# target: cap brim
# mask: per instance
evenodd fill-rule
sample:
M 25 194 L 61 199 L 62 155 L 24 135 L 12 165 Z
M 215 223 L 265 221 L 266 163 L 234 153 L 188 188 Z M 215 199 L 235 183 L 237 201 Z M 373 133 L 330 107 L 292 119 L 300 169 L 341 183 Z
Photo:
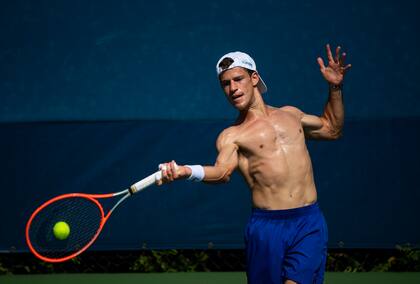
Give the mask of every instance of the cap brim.
M 266 92 L 267 92 L 267 87 L 265 83 L 261 77 L 260 75 L 259 79 L 259 83 L 258 81 L 257 87 L 260 93 L 262 94 Z

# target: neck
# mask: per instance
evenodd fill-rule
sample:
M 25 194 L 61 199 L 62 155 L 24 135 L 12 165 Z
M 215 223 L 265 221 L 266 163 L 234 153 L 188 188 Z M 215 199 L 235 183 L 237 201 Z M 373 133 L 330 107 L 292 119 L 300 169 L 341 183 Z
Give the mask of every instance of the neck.
M 239 112 L 238 120 L 239 122 L 243 122 L 251 120 L 256 118 L 257 117 L 261 117 L 268 116 L 268 113 L 267 108 L 263 99 L 262 96 L 258 90 L 254 90 L 254 98 L 249 107 Z

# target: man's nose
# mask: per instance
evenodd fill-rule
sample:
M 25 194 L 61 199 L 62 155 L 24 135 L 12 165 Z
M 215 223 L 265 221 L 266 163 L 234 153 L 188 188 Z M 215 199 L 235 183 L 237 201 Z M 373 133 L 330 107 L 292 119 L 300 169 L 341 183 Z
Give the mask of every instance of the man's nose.
M 237 89 L 238 89 L 237 84 L 234 80 L 231 80 L 230 85 L 230 91 L 232 95 Z

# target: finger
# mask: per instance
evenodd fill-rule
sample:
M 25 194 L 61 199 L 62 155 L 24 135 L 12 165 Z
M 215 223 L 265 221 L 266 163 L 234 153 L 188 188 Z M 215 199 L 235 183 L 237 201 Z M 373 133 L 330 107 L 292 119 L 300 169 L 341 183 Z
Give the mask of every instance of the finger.
M 323 72 L 325 68 L 325 66 L 322 58 L 320 56 L 319 58 L 318 56 L 317 61 L 320 67 L 320 70 Z
M 344 52 L 343 52 L 340 58 L 340 61 L 339 62 L 340 66 L 344 66 L 346 57 L 347 54 Z
M 352 67 L 352 66 L 353 65 L 350 64 L 346 65 L 343 69 L 343 71 L 346 71 Z
M 164 164 L 163 164 L 161 169 L 162 175 L 162 181 L 166 182 L 168 180 L 168 176 L 166 163 Z
M 333 58 L 330 46 L 331 45 L 327 44 L 326 47 L 327 56 L 329 61 L 334 61 Z
M 172 161 L 168 163 L 168 174 L 172 182 L 175 178 L 175 173 L 176 175 L 175 167 L 173 159 Z
M 174 160 L 171 162 L 172 172 L 174 179 L 178 178 L 178 176 L 177 165 L 175 161 Z
M 171 180 L 170 179 L 170 178 L 168 174 L 169 169 L 168 167 L 168 163 L 164 163 L 159 165 L 159 169 L 161 170 L 162 176 L 162 183 L 166 183 Z
M 163 164 L 159 164 L 158 168 L 160 169 L 158 170 L 165 170 L 166 168 L 166 163 L 161 163 Z
M 167 167 L 166 172 L 169 181 L 173 181 L 172 163 L 167 163 L 166 166 Z
M 340 59 L 340 53 L 341 47 L 339 46 L 338 45 L 336 49 L 335 62 L 338 63 L 339 63 Z

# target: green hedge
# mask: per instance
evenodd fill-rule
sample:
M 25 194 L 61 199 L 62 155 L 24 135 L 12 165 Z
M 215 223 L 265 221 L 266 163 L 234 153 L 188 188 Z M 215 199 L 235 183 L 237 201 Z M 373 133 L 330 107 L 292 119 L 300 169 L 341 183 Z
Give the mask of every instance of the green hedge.
M 0 274 L 25 274 L 48 273 L 92 273 L 105 272 L 109 273 L 134 272 L 201 272 L 224 271 L 242 271 L 246 270 L 244 252 L 240 250 L 161 250 L 157 251 L 149 250 L 135 252 L 131 251 L 125 252 L 87 252 L 82 255 L 64 263 L 53 264 L 44 262 L 27 253 L 8 253 L 0 254 Z M 404 246 L 398 246 L 393 250 L 356 250 L 352 249 L 330 250 L 328 256 L 326 270 L 332 272 L 383 272 L 420 271 L 420 250 L 411 248 L 408 244 Z

